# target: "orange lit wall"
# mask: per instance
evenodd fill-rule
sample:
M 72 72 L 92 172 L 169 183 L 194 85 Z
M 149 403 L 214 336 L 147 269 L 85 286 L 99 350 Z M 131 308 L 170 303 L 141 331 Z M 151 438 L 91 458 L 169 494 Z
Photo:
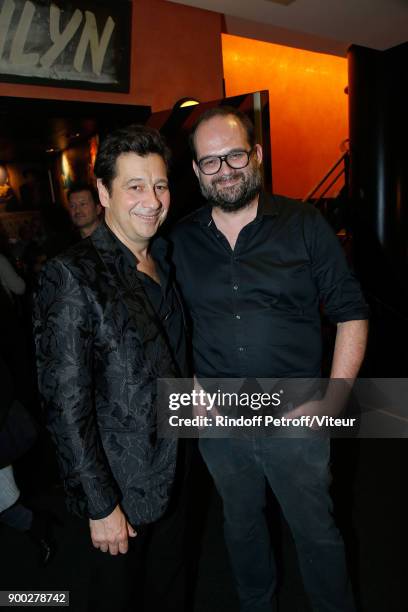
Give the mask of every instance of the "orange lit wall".
M 129 94 L 100 92 L 52 87 L 0 83 L 0 95 L 113 103 L 151 105 L 153 111 L 165 110 L 172 107 L 178 99 L 189 96 L 194 97 L 202 101 L 208 101 L 222 97 L 222 67 L 221 36 L 222 18 L 219 14 L 161 0 L 133 0 L 131 63 L 131 79 Z
M 324 175 L 341 154 L 340 143 L 348 137 L 348 122 L 347 99 L 343 89 L 347 86 L 347 63 L 346 59 L 223 34 L 222 46 L 226 95 L 231 96 L 259 90 L 269 90 L 270 104 L 273 184 L 275 192 L 294 197 L 304 197 Z

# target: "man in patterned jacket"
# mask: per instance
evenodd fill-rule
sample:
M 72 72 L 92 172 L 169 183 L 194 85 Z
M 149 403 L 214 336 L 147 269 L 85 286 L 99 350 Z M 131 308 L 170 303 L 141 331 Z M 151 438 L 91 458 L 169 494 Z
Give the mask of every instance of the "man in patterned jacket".
M 124 555 L 139 548 L 146 525 L 158 520 L 165 511 L 174 477 L 176 457 L 176 441 L 157 439 L 155 412 L 156 378 L 173 377 L 183 372 L 185 363 L 184 326 L 181 308 L 169 277 L 165 243 L 158 239 L 151 248 L 150 241 L 166 217 L 170 202 L 167 172 L 169 152 L 159 133 L 147 127 L 131 126 L 113 132 L 101 144 L 95 166 L 100 201 L 105 210 L 105 220 L 91 235 L 48 263 L 41 274 L 34 316 L 40 393 L 46 408 L 48 425 L 55 443 L 70 510 L 88 519 L 93 546 L 97 549 L 97 565 L 105 564 L 89 609 L 112 610 L 113 597 L 115 610 L 125 609 L 130 585 L 130 575 L 124 568 L 132 554 Z

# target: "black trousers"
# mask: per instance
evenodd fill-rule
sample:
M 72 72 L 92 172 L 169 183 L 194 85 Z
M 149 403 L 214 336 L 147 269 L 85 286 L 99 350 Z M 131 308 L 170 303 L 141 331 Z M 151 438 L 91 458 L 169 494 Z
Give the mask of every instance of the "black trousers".
M 191 492 L 192 488 L 191 483 L 192 476 L 191 463 L 192 448 L 189 440 L 181 440 L 179 444 L 179 451 L 175 483 L 169 507 L 164 517 L 149 527 L 146 539 L 146 553 L 144 571 L 144 612 L 185 612 L 190 607 L 187 601 L 188 594 L 190 590 L 192 577 L 190 576 L 191 560 L 191 552 L 197 554 L 197 550 L 192 552 L 190 538 L 187 534 L 187 523 L 192 497 Z
M 137 538 L 129 538 L 129 549 L 127 555 L 119 554 L 115 556 L 103 552 L 93 547 L 90 535 L 89 524 L 87 520 L 73 517 L 71 519 L 70 531 L 75 530 L 74 539 L 77 552 L 75 558 L 76 568 L 67 568 L 66 576 L 74 574 L 72 585 L 66 583 L 65 589 L 70 591 L 70 611 L 75 612 L 112 612 L 113 609 L 117 612 L 138 612 L 142 610 L 142 577 L 143 557 L 147 534 L 147 530 L 143 532 L 139 531 Z M 135 599 L 135 595 L 139 591 L 139 606 Z M 71 552 L 70 558 L 74 558 Z
M 190 466 L 191 450 L 187 441 L 182 441 L 179 453 L 175 485 L 169 507 L 164 517 L 152 525 L 136 528 L 138 533 L 137 538 L 129 538 L 129 550 L 127 554 L 114 556 L 94 548 L 91 541 L 88 520 L 72 517 L 73 525 L 76 532 L 77 566 L 74 570 L 75 578 L 70 597 L 70 609 L 74 612 L 181 612 L 187 611 L 186 594 L 189 587 L 187 573 L 190 563 L 186 550 L 186 521 L 190 498 Z

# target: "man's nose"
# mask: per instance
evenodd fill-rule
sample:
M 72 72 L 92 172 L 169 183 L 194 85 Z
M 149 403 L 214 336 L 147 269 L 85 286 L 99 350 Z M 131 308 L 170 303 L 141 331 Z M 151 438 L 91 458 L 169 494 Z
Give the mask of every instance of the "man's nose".
M 144 201 L 145 205 L 149 207 L 149 208 L 156 209 L 160 208 L 162 205 L 161 201 L 154 187 L 152 187 L 152 188 L 146 191 L 146 197 Z
M 217 174 L 222 176 L 231 174 L 231 173 L 235 171 L 227 164 L 226 159 L 222 159 L 224 160 L 221 160 L 221 166 Z

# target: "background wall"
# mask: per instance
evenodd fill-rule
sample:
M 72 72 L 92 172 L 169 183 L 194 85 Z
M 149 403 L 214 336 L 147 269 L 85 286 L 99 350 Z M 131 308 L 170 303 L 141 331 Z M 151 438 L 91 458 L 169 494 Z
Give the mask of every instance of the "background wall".
M 347 98 L 343 92 L 348 80 L 346 59 L 223 34 L 221 14 L 160 0 L 133 0 L 131 64 L 131 84 L 129 94 L 110 93 L 52 87 L 46 87 L 0 83 L 0 95 L 40 98 L 151 105 L 153 112 L 171 108 L 178 99 L 189 95 L 205 101 L 221 98 L 223 94 L 222 77 L 225 72 L 226 94 L 231 96 L 263 89 L 269 90 L 271 105 L 271 129 L 274 190 L 291 196 L 304 197 L 340 155 L 339 144 L 348 136 L 347 115 Z
M 0 83 L 0 95 L 39 98 L 151 105 L 154 112 L 172 107 L 177 100 L 186 96 L 193 96 L 204 102 L 222 97 L 221 14 L 158 0 L 133 0 L 131 67 L 131 82 L 129 94 L 110 93 L 52 87 L 46 87 Z
M 346 59 L 223 34 L 222 43 L 226 95 L 231 96 L 264 89 L 269 90 L 272 152 L 272 168 L 274 192 L 294 197 L 304 197 L 324 175 L 330 167 L 341 155 L 339 145 L 348 135 L 348 104 L 344 89 L 348 83 Z

